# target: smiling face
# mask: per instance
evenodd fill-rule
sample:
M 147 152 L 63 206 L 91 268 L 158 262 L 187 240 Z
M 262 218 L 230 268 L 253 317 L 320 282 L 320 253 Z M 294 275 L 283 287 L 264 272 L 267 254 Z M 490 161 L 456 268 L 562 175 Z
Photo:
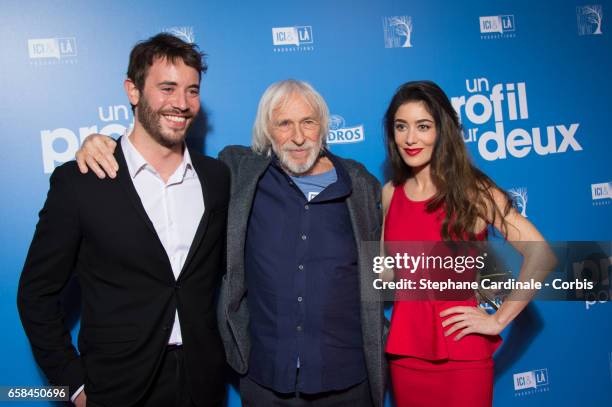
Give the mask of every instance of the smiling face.
M 162 146 L 170 148 L 183 143 L 187 130 L 200 110 L 199 82 L 200 84 L 199 74 L 197 70 L 184 64 L 181 59 L 171 62 L 164 58 L 157 58 L 150 67 L 142 91 L 138 90 L 131 80 L 126 80 L 126 87 L 131 104 L 136 105 L 136 120 L 148 134 L 154 140 Z
M 268 130 L 272 140 L 272 147 L 284 168 L 294 175 L 305 175 L 315 166 L 322 147 L 322 140 L 320 128 L 320 120 L 314 108 L 306 100 L 302 95 L 291 94 L 273 110 Z
M 400 155 L 406 165 L 414 169 L 418 169 L 429 165 L 431 159 L 437 136 L 437 131 L 434 119 L 427 109 L 423 102 L 408 102 L 401 105 L 395 114 L 393 125 L 394 133 L 394 140 Z

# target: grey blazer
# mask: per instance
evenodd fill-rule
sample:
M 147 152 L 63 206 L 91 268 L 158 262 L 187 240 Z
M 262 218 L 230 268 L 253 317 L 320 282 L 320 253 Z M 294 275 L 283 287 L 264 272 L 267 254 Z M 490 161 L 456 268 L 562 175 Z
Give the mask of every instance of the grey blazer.
M 231 174 L 231 195 L 228 215 L 227 238 L 227 271 L 223 278 L 220 294 L 218 312 L 218 322 L 229 365 L 241 375 L 247 374 L 250 348 L 249 329 L 249 313 L 247 308 L 245 279 L 244 250 L 248 220 L 258 181 L 269 165 L 272 158 L 255 153 L 247 146 L 228 146 L 221 151 L 218 158 L 229 166 Z M 352 179 L 352 193 L 346 200 L 359 253 L 359 261 L 361 296 L 361 318 L 363 342 L 369 382 L 373 402 L 376 407 L 383 406 L 386 378 L 386 359 L 384 353 L 384 338 L 386 334 L 386 322 L 383 312 L 384 305 L 380 297 L 372 288 L 372 258 L 379 254 L 375 244 L 363 245 L 364 241 L 380 241 L 382 219 L 380 182 L 367 171 L 363 165 L 352 160 L 338 158 Z

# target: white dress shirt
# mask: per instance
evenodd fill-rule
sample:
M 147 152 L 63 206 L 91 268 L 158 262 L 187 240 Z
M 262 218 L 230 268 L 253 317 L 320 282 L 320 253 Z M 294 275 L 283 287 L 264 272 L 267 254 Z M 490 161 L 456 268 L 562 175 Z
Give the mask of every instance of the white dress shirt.
M 147 162 L 125 135 L 121 140 L 121 146 L 126 160 L 129 173 L 135 188 L 146 212 L 153 225 L 169 259 L 175 279 L 178 279 L 204 211 L 204 205 L 201 185 L 194 168 L 187 148 L 185 147 L 182 162 L 165 183 L 155 169 Z M 179 316 L 177 311 L 168 344 L 182 344 Z

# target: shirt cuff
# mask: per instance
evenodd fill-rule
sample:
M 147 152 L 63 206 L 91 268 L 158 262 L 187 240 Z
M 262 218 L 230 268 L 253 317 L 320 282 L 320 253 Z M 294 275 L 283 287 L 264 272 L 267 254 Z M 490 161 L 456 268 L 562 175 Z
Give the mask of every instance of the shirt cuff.
M 70 399 L 71 402 L 74 403 L 76 399 L 81 393 L 84 389 L 84 385 L 81 385 L 74 393 Z

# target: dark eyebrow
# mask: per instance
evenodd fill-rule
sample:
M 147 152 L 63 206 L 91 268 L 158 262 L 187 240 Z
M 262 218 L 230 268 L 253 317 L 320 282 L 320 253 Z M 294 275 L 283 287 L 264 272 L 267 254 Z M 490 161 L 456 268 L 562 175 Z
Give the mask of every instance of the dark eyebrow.
M 420 119 L 416 121 L 416 124 L 419 124 L 427 122 L 428 123 L 434 123 L 434 121 L 429 119 Z M 394 119 L 394 123 L 398 122 L 401 123 L 408 124 L 408 122 L 402 119 L 397 118 L 399 119 Z
M 163 81 L 159 83 L 158 82 L 157 86 L 178 86 L 178 84 L 177 82 L 169 81 Z M 188 87 L 188 88 L 192 88 L 199 89 L 201 85 L 197 84 L 193 84 L 189 86 Z

